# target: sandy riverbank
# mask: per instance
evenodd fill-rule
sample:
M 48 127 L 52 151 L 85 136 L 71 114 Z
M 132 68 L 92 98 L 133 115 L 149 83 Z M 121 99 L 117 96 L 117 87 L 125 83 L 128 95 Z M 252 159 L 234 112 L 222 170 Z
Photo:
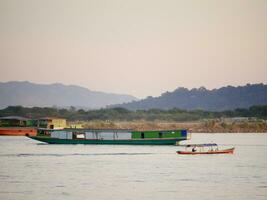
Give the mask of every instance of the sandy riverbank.
M 153 122 L 147 121 L 134 121 L 130 122 L 126 121 L 117 121 L 113 122 L 109 121 L 94 121 L 82 122 L 84 128 L 92 128 L 97 129 L 110 128 L 142 130 L 148 130 L 155 129 L 159 130 L 178 129 L 186 129 L 190 132 L 199 133 L 267 133 L 267 122 L 235 122 L 229 123 L 221 122 L 214 120 L 209 121 L 205 121 L 187 122 L 167 122 L 157 121 Z

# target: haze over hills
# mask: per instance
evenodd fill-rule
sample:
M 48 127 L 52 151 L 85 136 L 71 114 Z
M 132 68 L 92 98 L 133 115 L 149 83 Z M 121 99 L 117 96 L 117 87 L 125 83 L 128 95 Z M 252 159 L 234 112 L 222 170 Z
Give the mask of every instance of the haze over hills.
M 195 89 L 188 90 L 188 89 L 181 87 L 178 88 L 172 92 L 167 92 L 158 97 L 148 97 L 145 99 L 138 101 L 116 105 L 113 107 L 120 107 L 132 110 L 152 109 L 153 108 L 162 109 L 181 108 L 179 109 L 193 110 L 198 109 L 210 111 L 216 111 L 231 110 L 237 108 L 248 108 L 254 105 L 267 105 L 267 85 L 261 84 L 246 84 L 248 85 L 235 87 L 231 86 L 223 87 L 218 89 L 208 90 L 206 88 L 202 87 Z
M 38 107 L 50 107 L 54 106 L 59 107 L 68 107 L 73 106 L 79 108 L 97 109 L 107 107 L 121 107 L 131 110 L 162 109 L 180 108 L 181 109 L 191 110 L 200 109 L 210 111 L 216 111 L 231 110 L 237 108 L 248 108 L 254 105 L 267 105 L 267 85 L 261 84 L 248 84 L 244 86 L 235 87 L 231 86 L 224 87 L 217 89 L 209 90 L 203 87 L 191 89 L 180 87 L 172 92 L 166 92 L 158 97 L 148 97 L 145 99 L 139 100 L 133 96 L 92 91 L 86 88 L 74 85 L 52 84 L 49 85 L 15 81 L 13 82 L 0 83 L 0 108 L 18 105 L 29 107 L 37 106 Z
M 78 86 L 72 85 L 64 85 L 59 83 L 46 85 L 44 84 L 38 84 L 27 82 L 20 82 L 14 81 L 12 82 L 0 83 L 0 108 L 5 108 L 3 107 L 18 105 L 30 107 L 34 106 L 43 107 L 49 107 L 53 106 L 64 107 L 70 107 L 70 106 L 86 108 L 93 109 L 104 107 L 108 105 L 114 104 L 118 104 L 132 101 L 138 99 L 133 96 L 128 95 L 108 93 L 92 91 L 86 88 Z

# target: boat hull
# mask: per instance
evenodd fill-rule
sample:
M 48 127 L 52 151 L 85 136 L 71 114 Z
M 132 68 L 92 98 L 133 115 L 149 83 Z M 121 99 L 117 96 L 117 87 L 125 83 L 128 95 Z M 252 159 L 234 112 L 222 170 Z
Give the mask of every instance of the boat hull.
M 190 155 L 206 154 L 233 154 L 234 150 L 234 148 L 229 148 L 231 149 L 220 150 L 208 151 L 202 152 L 198 152 L 182 151 L 177 151 L 177 154 Z
M 173 138 L 169 139 L 139 139 L 119 140 L 107 140 L 87 139 L 63 139 L 47 137 L 39 136 L 29 136 L 29 138 L 39 141 L 44 142 L 50 144 L 84 144 L 88 145 L 92 144 L 101 145 L 176 145 L 177 143 L 178 142 L 182 140 L 182 139 Z
M 0 135 L 7 136 L 28 136 L 26 135 L 32 136 L 36 136 L 37 134 L 37 130 L 36 128 L 26 127 L 1 127 L 0 130 Z

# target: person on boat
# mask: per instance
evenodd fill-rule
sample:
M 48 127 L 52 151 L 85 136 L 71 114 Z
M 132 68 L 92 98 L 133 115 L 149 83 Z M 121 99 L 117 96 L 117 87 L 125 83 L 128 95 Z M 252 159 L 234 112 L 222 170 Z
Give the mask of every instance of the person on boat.
M 196 152 L 197 150 L 195 145 L 192 149 L 192 152 Z

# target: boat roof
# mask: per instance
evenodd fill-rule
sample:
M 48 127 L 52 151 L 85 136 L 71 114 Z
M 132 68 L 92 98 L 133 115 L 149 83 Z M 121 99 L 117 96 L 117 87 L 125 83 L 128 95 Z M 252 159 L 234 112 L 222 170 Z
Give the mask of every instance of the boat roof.
M 31 119 L 19 116 L 7 116 L 5 117 L 0 117 L 0 119 L 7 120 L 22 120 L 22 121 L 26 120 L 30 120 Z
M 117 132 L 130 132 L 133 130 L 131 129 L 96 129 L 80 128 L 72 128 L 56 129 L 40 128 L 38 128 L 38 130 L 53 131 L 51 132 L 55 131 L 74 132 L 78 131 L 77 132 L 81 131 L 82 132 L 88 132 L 86 131 L 90 132 L 92 131 L 95 132 L 110 132 L 108 131 Z
M 51 120 L 55 119 L 66 120 L 66 119 L 58 117 L 41 117 L 43 118 L 39 118 L 39 120 Z
M 205 147 L 218 146 L 216 143 L 205 143 L 201 144 L 189 144 L 181 145 L 179 146 L 192 147 Z

